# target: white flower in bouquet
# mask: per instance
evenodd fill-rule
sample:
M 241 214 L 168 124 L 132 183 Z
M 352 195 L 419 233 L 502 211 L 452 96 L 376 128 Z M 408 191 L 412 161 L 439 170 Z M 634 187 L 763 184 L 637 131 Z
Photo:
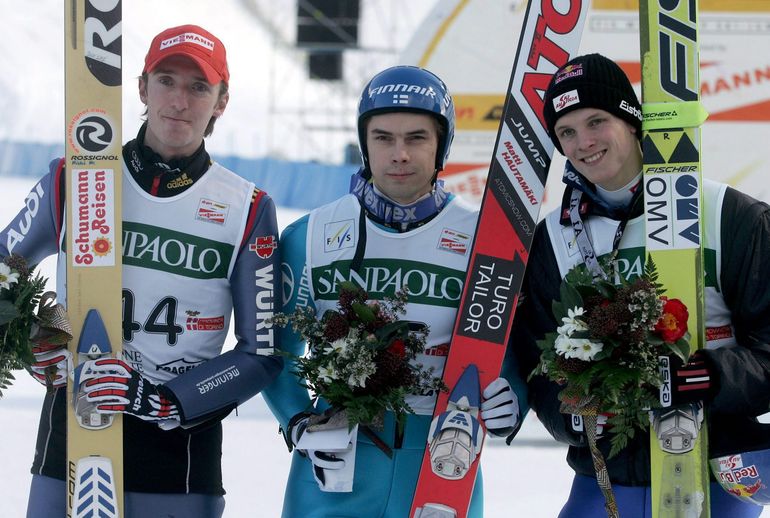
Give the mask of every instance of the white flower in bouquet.
M 19 273 L 11 269 L 8 265 L 4 263 L 0 263 L 0 288 L 6 289 L 10 288 L 12 284 L 17 283 L 19 279 Z
M 565 355 L 565 358 L 574 358 L 585 361 L 592 361 L 598 353 L 602 351 L 604 345 L 600 342 L 594 341 L 587 339 L 573 339 L 574 346 L 568 355 Z
M 326 383 L 331 383 L 338 379 L 338 374 L 333 364 L 327 364 L 329 365 L 319 367 L 318 372 L 318 377 Z

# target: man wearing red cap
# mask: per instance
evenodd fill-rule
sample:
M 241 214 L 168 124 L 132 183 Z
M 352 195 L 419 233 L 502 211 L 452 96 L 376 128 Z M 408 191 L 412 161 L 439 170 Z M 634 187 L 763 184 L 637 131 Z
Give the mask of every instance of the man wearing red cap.
M 273 330 L 268 320 L 273 314 L 276 274 L 279 263 L 275 209 L 272 199 L 250 183 L 210 159 L 203 142 L 227 106 L 229 77 L 225 47 L 217 37 L 194 24 L 166 29 L 153 38 L 139 82 L 139 97 L 146 107 L 146 120 L 135 138 L 123 146 L 123 359 L 97 360 L 84 364 L 81 388 L 99 413 L 124 413 L 124 460 L 125 516 L 220 517 L 224 504 L 221 470 L 222 417 L 270 383 L 282 369 L 282 358 L 273 355 Z M 45 400 L 39 427 L 27 517 L 65 517 L 66 441 L 66 394 L 68 351 L 37 341 L 32 374 L 45 385 L 47 366 L 59 369 Z M 49 172 L 33 189 L 39 198 L 37 215 L 29 221 L 22 211 L 0 235 L 0 258 L 17 253 L 33 264 L 54 253 L 63 254 L 59 244 L 63 224 L 64 160 L 53 160 Z M 232 312 L 237 342 L 232 350 L 222 353 Z M 59 276 L 57 290 L 64 297 L 63 276 Z

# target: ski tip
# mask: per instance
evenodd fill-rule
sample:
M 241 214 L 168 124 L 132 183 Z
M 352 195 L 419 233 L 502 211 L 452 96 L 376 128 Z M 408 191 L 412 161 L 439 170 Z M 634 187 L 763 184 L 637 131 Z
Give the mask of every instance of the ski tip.
M 95 309 L 90 309 L 86 316 L 78 343 L 78 353 L 81 354 L 95 357 L 110 354 L 112 350 L 107 331 L 99 311 Z

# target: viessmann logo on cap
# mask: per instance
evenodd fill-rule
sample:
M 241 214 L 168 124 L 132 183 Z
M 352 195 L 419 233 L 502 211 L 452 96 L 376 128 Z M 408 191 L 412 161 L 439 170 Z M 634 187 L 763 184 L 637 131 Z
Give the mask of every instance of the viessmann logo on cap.
M 211 52 L 214 50 L 214 43 L 210 40 L 198 34 L 187 32 L 162 41 L 160 44 L 160 50 L 164 50 L 173 46 L 184 43 L 192 43 L 200 46 Z
M 580 102 L 579 96 L 577 90 L 572 90 L 567 92 L 566 92 L 557 97 L 553 99 L 553 103 L 555 111 L 558 112 L 568 107 Z

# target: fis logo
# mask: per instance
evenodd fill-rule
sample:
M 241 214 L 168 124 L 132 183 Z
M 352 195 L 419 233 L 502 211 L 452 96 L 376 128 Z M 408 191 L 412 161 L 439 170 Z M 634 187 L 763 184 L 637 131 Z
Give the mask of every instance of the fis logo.
M 328 223 L 324 225 L 324 250 L 326 253 L 353 247 L 355 242 L 354 227 L 354 219 L 344 220 L 344 221 Z

